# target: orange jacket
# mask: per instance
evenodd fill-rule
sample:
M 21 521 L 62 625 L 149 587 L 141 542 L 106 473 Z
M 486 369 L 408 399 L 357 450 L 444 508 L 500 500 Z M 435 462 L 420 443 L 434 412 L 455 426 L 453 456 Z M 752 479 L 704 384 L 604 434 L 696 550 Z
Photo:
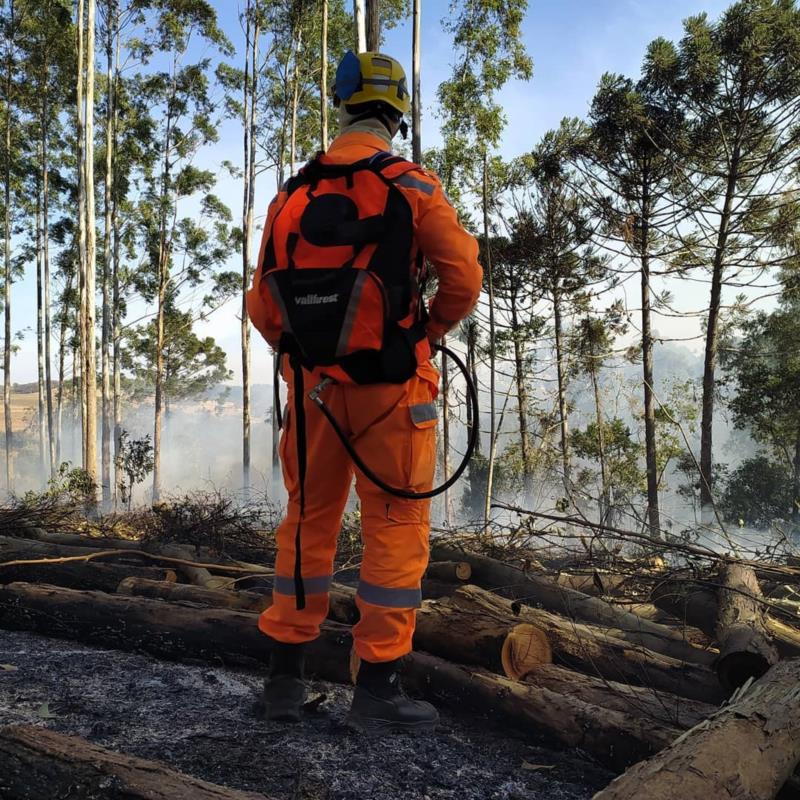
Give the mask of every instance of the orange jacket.
M 412 210 L 416 246 L 420 249 L 435 268 L 438 279 L 438 288 L 430 307 L 429 337 L 440 338 L 471 312 L 477 302 L 482 284 L 482 270 L 478 262 L 478 243 L 461 225 L 436 176 L 429 172 L 421 169 L 407 174 L 397 185 L 408 201 Z M 287 195 L 283 188 L 270 204 L 261 244 L 253 286 L 247 293 L 247 308 L 251 321 L 268 342 L 276 343 L 280 332 L 271 330 L 267 322 L 264 302 L 257 289 L 261 278 L 265 248 L 275 216 L 286 201 Z M 327 154 L 329 160 L 338 163 L 352 163 L 371 156 L 386 149 L 384 142 L 375 135 L 362 132 L 351 132 L 340 135 L 331 145 Z

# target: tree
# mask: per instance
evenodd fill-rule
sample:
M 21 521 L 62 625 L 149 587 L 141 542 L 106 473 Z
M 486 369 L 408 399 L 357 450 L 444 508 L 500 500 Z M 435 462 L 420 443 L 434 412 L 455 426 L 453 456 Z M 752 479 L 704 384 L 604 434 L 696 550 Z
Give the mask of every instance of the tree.
M 669 235 L 678 223 L 672 193 L 683 154 L 683 118 L 675 103 L 665 98 L 653 73 L 667 71 L 664 42 L 658 41 L 650 45 L 645 64 L 645 76 L 636 83 L 624 76 L 607 74 L 602 78 L 590 110 L 590 136 L 581 151 L 585 160 L 585 172 L 593 177 L 593 193 L 598 215 L 605 224 L 605 241 L 612 251 L 627 255 L 637 264 L 640 280 L 641 314 L 641 356 L 642 360 L 647 481 L 647 515 L 651 536 L 660 536 L 658 484 L 658 465 L 652 323 L 654 263 L 670 261 L 675 246 Z
M 527 0 L 513 0 L 500 4 L 486 0 L 463 0 L 452 7 L 450 16 L 444 23 L 445 31 L 452 35 L 455 54 L 452 77 L 441 84 L 438 89 L 446 151 L 452 152 L 454 143 L 459 142 L 465 172 L 480 189 L 484 241 L 490 242 L 490 204 L 489 165 L 491 150 L 496 147 L 504 125 L 503 111 L 494 99 L 497 92 L 512 78 L 528 80 L 532 75 L 532 63 L 521 40 L 521 26 L 527 7 Z M 490 446 L 487 475 L 485 519 L 489 520 L 497 433 L 496 427 L 494 286 L 491 249 L 487 247 L 484 256 L 488 294 L 490 370 Z
M 704 506 L 712 504 L 713 462 L 713 425 L 721 314 L 724 309 L 723 289 L 727 286 L 741 286 L 782 261 L 773 244 L 778 212 L 795 177 L 797 154 L 797 119 L 800 112 L 800 75 L 795 56 L 800 50 L 800 8 L 791 0 L 741 0 L 733 5 L 714 23 L 704 14 L 686 20 L 685 34 L 678 47 L 664 44 L 667 78 L 691 123 L 691 144 L 686 165 L 693 177 L 688 195 L 696 231 L 686 239 L 694 265 L 708 273 L 710 282 L 704 357 L 700 463 L 702 475 L 701 496 Z
M 748 430 L 755 440 L 765 448 L 773 463 L 779 464 L 791 478 L 791 504 L 783 512 L 796 523 L 800 523 L 800 301 L 788 300 L 771 314 L 760 312 L 744 324 L 742 338 L 725 352 L 723 363 L 732 380 L 731 395 L 728 403 L 736 428 Z

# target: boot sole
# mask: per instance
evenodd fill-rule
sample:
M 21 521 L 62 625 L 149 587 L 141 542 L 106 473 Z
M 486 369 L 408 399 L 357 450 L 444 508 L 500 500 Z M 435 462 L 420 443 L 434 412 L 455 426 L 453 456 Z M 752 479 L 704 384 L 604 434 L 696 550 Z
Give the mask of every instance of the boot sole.
M 302 720 L 302 712 L 297 710 L 289 710 L 285 709 L 279 710 L 270 710 L 268 709 L 265 714 L 265 720 L 272 722 L 280 722 L 294 724 L 300 723 Z
M 345 721 L 350 728 L 366 735 L 378 737 L 394 733 L 431 733 L 435 731 L 440 719 L 414 722 L 401 722 L 390 720 L 367 718 L 349 713 Z

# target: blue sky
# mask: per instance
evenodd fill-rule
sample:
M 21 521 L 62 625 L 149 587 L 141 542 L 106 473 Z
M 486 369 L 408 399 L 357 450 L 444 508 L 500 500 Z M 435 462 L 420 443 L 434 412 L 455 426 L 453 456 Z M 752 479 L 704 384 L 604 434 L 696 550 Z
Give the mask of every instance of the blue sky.
M 509 158 L 531 149 L 541 135 L 565 117 L 585 115 L 599 78 L 604 71 L 621 72 L 636 77 L 647 43 L 658 35 L 677 40 L 681 35 L 683 18 L 704 11 L 714 18 L 730 4 L 727 0 L 577 0 L 533 0 L 523 26 L 524 42 L 535 64 L 532 82 L 508 84 L 499 97 L 508 118 L 500 153 Z M 447 35 L 441 30 L 441 21 L 449 12 L 449 3 L 442 0 L 423 0 L 422 47 L 423 140 L 425 147 L 438 143 L 438 126 L 433 107 L 437 85 L 449 74 L 451 49 Z M 29 327 L 11 368 L 14 382 L 35 381 L 35 276 L 31 275 L 14 287 L 14 331 Z M 217 312 L 198 332 L 213 335 L 229 354 L 236 382 L 240 378 L 238 300 Z M 229 120 L 220 127 L 220 142 L 206 155 L 214 164 L 227 160 L 241 164 L 241 130 L 235 122 Z M 238 18 L 242 0 L 215 0 L 223 27 L 235 46 L 236 57 L 243 53 L 243 35 Z M 407 24 L 389 32 L 383 49 L 410 65 L 411 31 Z M 222 176 L 218 192 L 238 219 L 241 212 L 241 186 L 234 180 Z M 253 353 L 254 381 L 270 382 L 267 347 L 255 335 Z M 273 176 L 262 176 L 256 191 L 257 213 L 266 209 L 274 188 Z M 237 256 L 232 253 L 231 270 L 240 268 Z

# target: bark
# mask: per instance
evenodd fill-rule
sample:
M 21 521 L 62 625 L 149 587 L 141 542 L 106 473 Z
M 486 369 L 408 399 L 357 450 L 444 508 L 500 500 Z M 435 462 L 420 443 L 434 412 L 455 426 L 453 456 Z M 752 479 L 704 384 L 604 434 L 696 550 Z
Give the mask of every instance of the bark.
M 256 166 L 255 159 L 255 109 L 257 90 L 257 73 L 259 26 L 249 2 L 246 13 L 247 37 L 247 49 L 244 80 L 244 190 L 243 213 L 242 274 L 241 337 L 241 348 L 243 393 L 242 406 L 242 448 L 243 484 L 245 492 L 249 492 L 251 463 L 250 366 L 250 328 L 246 302 L 246 294 L 249 288 L 252 272 L 250 257 L 252 245 Z
M 0 628 L 22 630 L 126 650 L 140 650 L 165 658 L 251 666 L 268 662 L 272 641 L 257 630 L 254 613 L 223 609 L 209 609 L 195 605 L 16 583 L 0 586 Z M 641 718 L 637 715 L 601 708 L 572 697 L 469 668 L 461 667 L 419 652 L 408 657 L 404 671 L 407 685 L 420 695 L 466 711 L 489 715 L 498 721 L 529 733 L 533 729 L 567 747 L 581 747 L 613 769 L 620 770 L 667 745 L 678 731 Z M 349 659 L 352 643 L 349 629 L 336 623 L 325 622 L 319 638 L 310 643 L 307 653 L 308 673 L 346 684 L 350 679 Z
M 85 94 L 85 50 L 86 0 L 77 0 L 77 81 L 76 94 L 77 106 L 76 129 L 76 165 L 78 189 L 78 238 L 79 260 L 78 274 L 79 290 L 79 306 L 77 316 L 79 336 L 80 371 L 82 378 L 80 382 L 80 401 L 81 463 L 85 469 L 87 462 L 86 410 L 85 368 L 86 339 L 86 284 L 87 262 L 86 203 L 86 172 L 84 164 L 86 157 L 85 119 L 86 115 Z M 77 374 L 73 363 L 73 375 Z
M 483 155 L 482 196 L 483 230 L 485 246 L 485 268 L 488 288 L 489 320 L 490 386 L 490 427 L 488 468 L 484 516 L 484 520 L 487 525 L 490 519 L 496 449 L 498 434 L 496 427 L 496 357 L 495 334 L 494 292 L 493 266 L 489 238 L 489 222 L 488 153 L 485 149 Z
M 380 50 L 381 31 L 380 30 L 380 0 L 366 0 L 366 49 L 372 52 L 376 52 Z
M 511 306 L 511 320 L 513 335 L 515 378 L 517 397 L 517 405 L 520 442 L 520 451 L 523 467 L 523 473 L 527 481 L 531 474 L 532 469 L 528 428 L 527 410 L 528 406 L 528 396 L 524 366 L 524 355 L 519 335 L 519 326 L 515 298 L 513 298 Z
M 716 633 L 716 638 L 719 643 L 720 655 L 715 669 L 723 686 L 731 692 L 752 678 L 759 678 L 779 659 L 766 626 L 762 594 L 754 570 L 734 563 L 723 568 L 720 579 Z
M 124 580 L 129 578 L 173 584 L 176 577 L 174 570 L 126 563 L 105 563 L 91 561 L 60 564 L 22 565 L 10 567 L 0 567 L 0 577 L 3 583 L 17 581 L 50 585 L 73 589 L 94 590 L 113 594 Z
M 713 673 L 707 666 L 684 662 L 674 656 L 649 650 L 641 644 L 625 640 L 626 632 L 612 627 L 581 624 L 541 609 L 524 607 L 473 586 L 460 587 L 451 597 L 432 603 L 425 603 L 418 615 L 418 626 L 425 628 L 424 616 L 434 608 L 439 615 L 448 614 L 451 619 L 461 618 L 460 626 L 453 623 L 470 643 L 472 634 L 464 633 L 464 629 L 480 620 L 480 630 L 485 631 L 490 623 L 497 629 L 505 625 L 509 631 L 516 625 L 529 625 L 545 635 L 555 663 L 600 678 L 646 688 L 656 697 L 663 693 L 703 702 L 720 702 L 726 697 Z M 429 636 L 425 642 L 414 640 L 419 647 L 449 658 L 447 649 L 436 644 L 436 640 Z M 531 674 L 536 674 L 536 653 L 532 653 Z M 443 625 L 441 637 L 448 637 Z M 474 657 L 464 659 L 475 664 Z M 491 666 L 483 660 L 482 666 Z
M 600 521 L 604 525 L 610 519 L 611 503 L 610 492 L 606 467 L 605 450 L 605 440 L 603 427 L 604 417 L 602 409 L 602 403 L 597 371 L 597 364 L 592 357 L 590 373 L 593 389 L 595 408 L 595 417 L 598 433 L 598 451 L 601 474 L 601 508 Z
M 294 63 L 292 84 L 293 90 L 291 107 L 290 130 L 290 148 L 289 165 L 291 177 L 295 174 L 295 165 L 297 158 L 296 146 L 297 130 L 297 120 L 299 107 L 300 75 L 300 52 L 302 45 L 302 19 L 298 18 L 294 51 Z
M 442 429 L 442 473 L 445 481 L 450 477 L 450 413 L 449 392 L 450 388 L 449 365 L 446 355 L 441 353 L 441 379 L 442 383 L 441 394 L 442 409 L 441 413 Z M 443 493 L 445 524 L 449 527 L 453 524 L 454 512 L 452 505 L 452 497 L 449 489 Z M 442 337 L 442 344 L 446 346 L 446 337 Z
M 412 14 L 413 18 L 412 27 L 412 159 L 415 163 L 421 164 L 422 159 L 421 128 L 421 0 L 413 0 Z
M 45 66 L 45 85 L 42 89 L 42 114 L 40 123 L 42 134 L 42 216 L 44 309 L 44 345 L 45 373 L 45 392 L 47 411 L 48 451 L 51 478 L 55 478 L 58 464 L 56 457 L 58 434 L 54 433 L 54 419 L 51 344 L 52 333 L 51 312 L 51 288 L 49 238 L 50 234 L 49 215 L 49 134 L 50 112 L 48 98 L 49 86 L 47 82 L 49 74 Z
M 353 10 L 355 30 L 355 37 L 356 49 L 358 53 L 367 51 L 365 1 L 366 0 L 353 0 Z
M 121 369 L 121 310 L 120 261 L 121 237 L 119 217 L 119 191 L 116 171 L 112 187 L 112 221 L 113 240 L 112 293 L 112 336 L 113 346 L 112 363 L 114 434 L 114 500 L 116 505 L 118 487 L 124 475 L 119 461 L 121 446 L 122 422 Z M 120 38 L 117 32 L 116 40 L 114 76 L 114 96 L 117 97 L 120 77 Z M 112 125 L 113 148 L 116 152 L 119 110 L 115 101 Z
M 713 589 L 687 579 L 665 581 L 657 585 L 651 593 L 651 602 L 657 607 L 699 629 L 711 637 L 716 637 L 716 624 L 718 616 L 718 605 L 717 596 Z M 781 658 L 800 657 L 800 631 L 768 614 L 765 619 L 765 625 Z
M 85 344 L 83 377 L 86 397 L 86 414 L 84 421 L 86 444 L 86 455 L 84 467 L 93 483 L 97 485 L 97 380 L 95 334 L 95 290 L 96 244 L 94 168 L 94 115 L 95 37 L 96 0 L 87 0 L 86 81 L 84 140 L 85 204 L 86 220 L 85 309 Z
M 800 434 L 795 443 L 795 449 L 793 465 L 793 503 L 791 511 L 791 519 L 793 523 L 800 524 Z
M 112 311 L 110 305 L 110 292 L 113 231 L 112 208 L 114 157 L 114 108 L 115 104 L 113 67 L 116 6 L 115 0 L 108 0 L 107 13 L 107 25 L 105 49 L 107 72 L 107 86 L 105 132 L 104 219 L 104 249 L 102 279 L 102 329 L 101 352 L 102 394 L 102 446 L 101 465 L 102 501 L 104 509 L 110 507 L 112 490 L 111 465 L 112 425 L 111 364 Z
M 63 412 L 65 381 L 65 363 L 67 343 L 67 329 L 69 310 L 69 299 L 72 290 L 73 274 L 68 274 L 64 291 L 61 316 L 59 328 L 59 356 L 57 402 L 55 419 L 56 443 L 56 463 L 61 464 L 63 451 Z
M 709 666 L 714 660 L 714 655 L 691 645 L 684 641 L 680 634 L 664 626 L 647 620 L 598 598 L 561 586 L 548 577 L 526 572 L 488 557 L 434 544 L 431 556 L 436 560 L 464 560 L 472 567 L 472 581 L 479 586 L 496 592 L 502 596 L 530 606 L 537 605 L 551 612 L 587 623 L 614 629 L 615 635 L 630 643 L 682 661 Z
M 39 468 L 42 476 L 45 474 L 46 448 L 45 440 L 48 433 L 45 420 L 44 353 L 44 307 L 43 282 L 41 204 L 41 189 L 40 180 L 37 175 L 36 188 L 35 220 L 36 255 L 37 339 L 37 373 L 38 407 Z M 37 159 L 42 159 L 41 140 L 38 145 Z
M 746 798 L 750 800 L 772 800 L 800 761 L 800 693 L 797 688 L 800 678 L 800 660 L 792 659 L 774 666 L 758 681 L 740 690 L 729 703 L 708 720 L 696 726 L 655 757 L 634 767 L 595 796 L 594 800 L 623 800 L 646 797 L 650 800 L 662 800 L 716 798 Z
M 719 334 L 719 321 L 726 251 L 734 202 L 739 175 L 741 156 L 741 143 L 737 136 L 732 152 L 727 179 L 725 196 L 722 207 L 712 268 L 712 277 L 705 345 L 701 424 L 700 469 L 701 473 L 700 488 L 701 504 L 704 508 L 713 505 L 713 427 L 715 376 Z
M 329 4 L 328 0 L 322 0 L 321 45 L 321 63 L 320 86 L 320 140 L 322 152 L 326 152 L 328 148 L 328 88 L 327 84 L 328 78 L 328 20 Z
M 564 488 L 567 498 L 571 498 L 571 464 L 569 446 L 568 411 L 566 397 L 566 379 L 564 358 L 563 329 L 560 290 L 556 289 L 553 294 L 554 328 L 556 356 L 558 394 L 557 402 L 558 406 L 561 437 L 560 447 L 561 451 Z
M 650 211 L 649 182 L 646 171 L 642 184 L 642 209 L 640 255 L 642 318 L 642 356 L 643 372 L 646 467 L 647 475 L 648 521 L 651 537 L 661 538 L 658 490 L 658 476 L 653 364 L 653 341 L 651 331 L 651 306 L 649 237 Z
M 7 40 L 6 49 L 5 99 L 6 107 L 4 167 L 4 368 L 4 414 L 6 489 L 9 493 L 13 491 L 14 482 L 13 461 L 13 431 L 11 401 L 11 356 L 12 348 L 11 295 L 12 274 L 11 265 L 11 111 L 12 104 L 13 66 L 11 43 Z M 14 0 L 10 0 L 9 5 L 10 30 L 14 30 L 15 10 Z
M 0 729 L 0 794 L 7 800 L 35 800 L 46 797 L 69 797 L 75 800 L 114 800 L 123 797 L 127 800 L 183 800 L 190 797 L 194 800 L 268 800 L 264 794 L 235 790 L 209 783 L 172 770 L 164 764 L 114 752 L 81 739 L 31 725 L 12 725 Z

